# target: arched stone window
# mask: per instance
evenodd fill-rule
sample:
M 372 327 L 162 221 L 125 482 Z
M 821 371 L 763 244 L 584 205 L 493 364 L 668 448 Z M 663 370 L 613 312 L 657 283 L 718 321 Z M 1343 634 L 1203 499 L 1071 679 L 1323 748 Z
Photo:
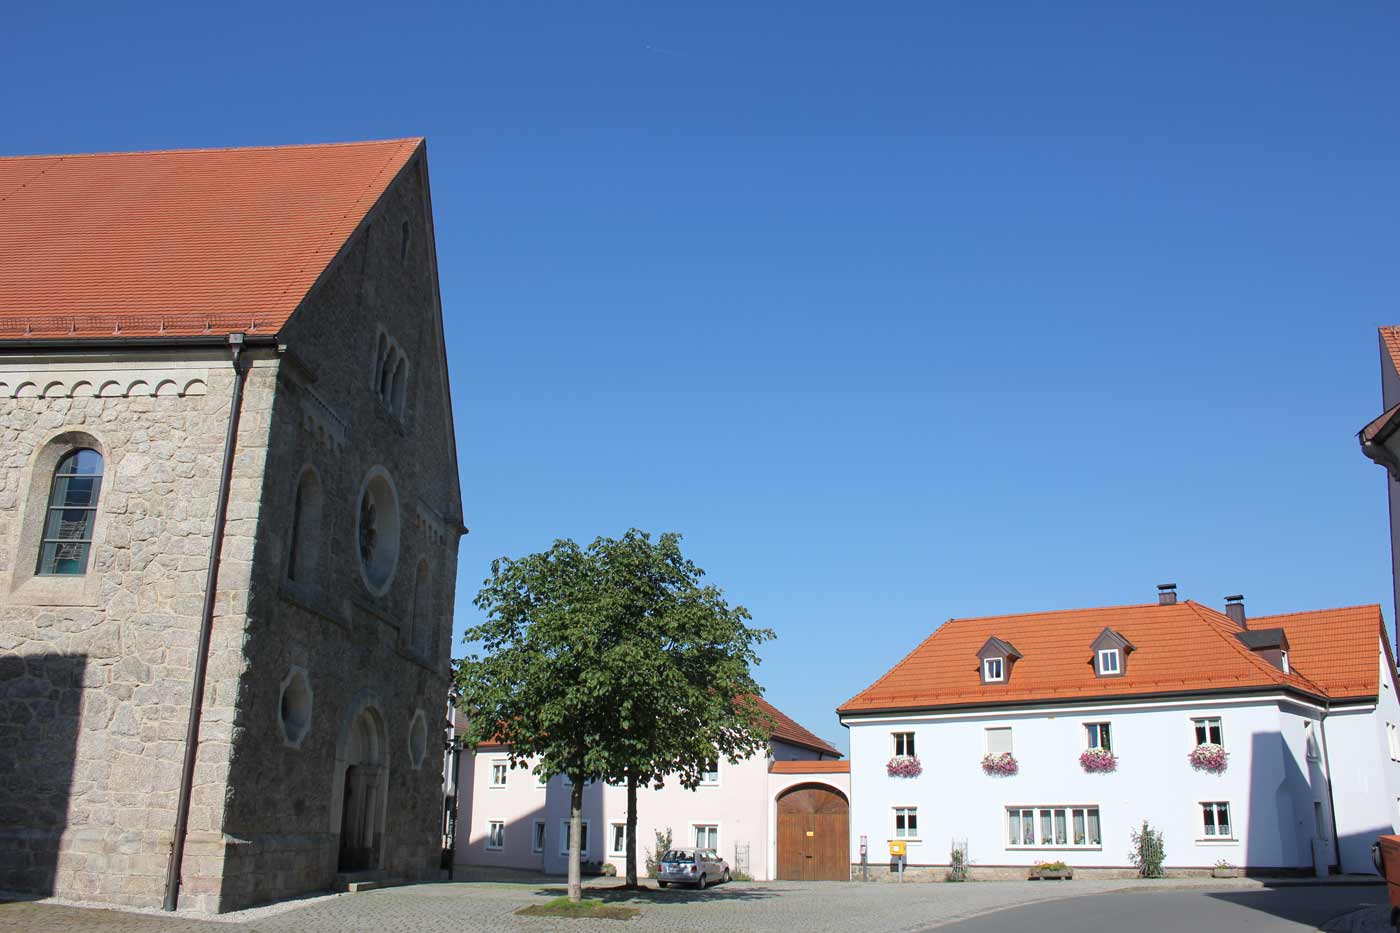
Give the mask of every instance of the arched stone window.
M 401 355 L 396 366 L 391 393 L 389 400 L 389 406 L 391 413 L 401 417 L 404 412 L 404 403 L 406 394 L 407 362 Z
M 380 402 L 391 415 L 402 418 L 406 407 L 407 381 L 409 365 L 407 357 L 396 341 L 381 330 L 376 343 L 375 367 L 371 375 L 371 385 Z
M 317 576 L 322 520 L 322 489 L 320 480 L 314 469 L 308 467 L 302 474 L 296 489 L 293 507 L 292 525 L 287 567 L 287 579 L 302 585 L 314 585 Z
M 90 448 L 79 448 L 63 457 L 55 469 L 44 519 L 36 573 L 40 575 L 82 575 L 87 572 L 104 466 L 102 455 Z
M 419 563 L 416 575 L 410 641 L 412 650 L 421 657 L 427 657 L 432 649 L 435 633 L 432 600 L 431 574 L 428 562 L 425 558 Z

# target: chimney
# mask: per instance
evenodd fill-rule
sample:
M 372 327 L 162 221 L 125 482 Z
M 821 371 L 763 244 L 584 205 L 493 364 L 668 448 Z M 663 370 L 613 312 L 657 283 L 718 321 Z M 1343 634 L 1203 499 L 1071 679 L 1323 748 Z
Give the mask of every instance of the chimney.
M 1158 591 L 1159 605 L 1173 605 L 1177 603 L 1176 592 L 1176 583 L 1164 583 L 1157 587 Z
M 1242 595 L 1225 596 L 1225 612 L 1233 621 L 1243 629 L 1247 628 L 1245 610 Z

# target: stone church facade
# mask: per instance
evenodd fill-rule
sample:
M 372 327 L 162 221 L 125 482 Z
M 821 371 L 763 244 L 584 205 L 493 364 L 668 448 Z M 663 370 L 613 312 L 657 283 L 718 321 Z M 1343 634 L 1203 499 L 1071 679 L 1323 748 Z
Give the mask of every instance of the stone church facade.
M 424 143 L 419 139 L 342 145 L 0 159 L 0 888 L 146 907 L 162 905 L 172 844 L 182 835 L 178 906 L 220 912 L 334 887 L 338 876 L 366 871 L 411 881 L 436 875 L 439 868 L 443 741 L 457 547 L 463 524 Z M 184 834 L 177 833 L 192 705 L 198 727 Z M 203 630 L 208 632 L 204 690 L 192 704 Z M 236 422 L 226 483 L 226 444 Z

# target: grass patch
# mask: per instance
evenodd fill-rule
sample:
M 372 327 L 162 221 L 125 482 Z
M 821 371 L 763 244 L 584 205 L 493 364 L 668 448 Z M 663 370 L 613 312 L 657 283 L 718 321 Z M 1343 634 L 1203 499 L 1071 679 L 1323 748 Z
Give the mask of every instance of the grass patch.
M 609 905 L 598 899 L 584 899 L 577 903 L 572 903 L 566 895 L 542 904 L 538 904 L 519 909 L 515 913 L 522 916 L 541 916 L 586 919 L 605 919 L 628 920 L 642 913 L 638 908 Z

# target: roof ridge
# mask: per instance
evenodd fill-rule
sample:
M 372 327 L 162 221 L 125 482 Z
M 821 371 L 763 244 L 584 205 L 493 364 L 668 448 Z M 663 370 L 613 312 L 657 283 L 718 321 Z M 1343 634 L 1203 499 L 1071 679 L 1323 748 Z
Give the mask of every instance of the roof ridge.
M 974 616 L 949 618 L 940 628 L 950 623 L 961 622 L 983 622 L 1004 619 L 1015 619 L 1033 616 L 1041 616 L 1134 609 L 1168 608 L 1176 604 L 1146 603 L 1112 605 L 1085 607 L 1000 614 L 988 616 Z
M 79 159 L 124 156 L 269 151 L 352 147 L 406 143 L 411 142 L 417 144 L 425 141 L 425 136 L 410 136 L 408 137 L 252 146 L 194 147 L 142 150 L 126 150 L 74 153 L 43 153 L 16 155 L 0 155 L 0 162 L 48 159 Z
M 1235 651 L 1276 682 L 1284 686 L 1288 686 L 1290 676 L 1261 657 L 1257 653 L 1250 649 L 1239 639 L 1231 636 L 1236 633 L 1224 631 L 1223 625 L 1241 631 L 1246 631 L 1228 616 L 1202 604 L 1187 599 L 1186 602 L 1218 637 Z M 1311 684 L 1311 680 L 1299 674 L 1299 678 Z M 1211 618 L 1201 613 L 1205 612 L 1216 618 Z
M 1326 613 L 1373 609 L 1379 612 L 1383 611 L 1380 603 L 1367 603 L 1347 606 L 1295 611 L 1248 617 L 1250 621 Z

